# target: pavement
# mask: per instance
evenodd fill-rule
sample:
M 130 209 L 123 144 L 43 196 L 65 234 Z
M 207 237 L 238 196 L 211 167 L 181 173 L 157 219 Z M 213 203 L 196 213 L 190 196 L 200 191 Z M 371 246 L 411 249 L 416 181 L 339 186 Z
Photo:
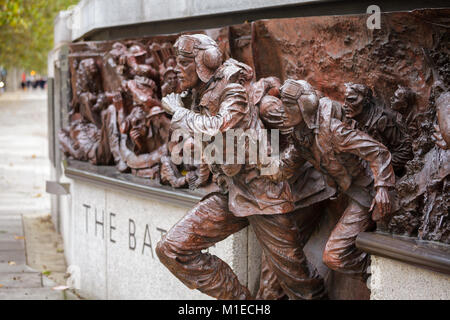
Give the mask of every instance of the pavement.
M 67 292 L 57 285 L 64 283 L 65 262 L 62 247 L 62 239 L 54 230 L 50 217 L 50 197 L 45 191 L 45 181 L 49 179 L 50 173 L 50 162 L 48 158 L 47 125 L 47 100 L 46 92 L 38 89 L 30 92 L 21 92 L 5 93 L 0 96 L 0 299 L 20 299 L 58 300 L 67 299 Z

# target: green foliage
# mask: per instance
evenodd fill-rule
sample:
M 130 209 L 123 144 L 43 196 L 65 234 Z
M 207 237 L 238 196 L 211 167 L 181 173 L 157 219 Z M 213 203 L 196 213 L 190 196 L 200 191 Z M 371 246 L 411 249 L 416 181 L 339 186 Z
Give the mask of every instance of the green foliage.
M 7 68 L 10 67 L 17 67 L 28 71 L 35 70 L 41 74 L 46 74 L 47 67 L 47 58 L 48 52 L 53 48 L 53 26 L 54 20 L 58 12 L 66 9 L 70 6 L 76 4 L 79 0 L 0 0 L 0 64 Z

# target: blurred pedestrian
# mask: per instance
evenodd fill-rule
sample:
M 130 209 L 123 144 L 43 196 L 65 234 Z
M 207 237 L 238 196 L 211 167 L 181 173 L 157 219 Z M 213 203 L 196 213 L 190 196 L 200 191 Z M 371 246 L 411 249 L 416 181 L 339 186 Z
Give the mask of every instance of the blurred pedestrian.
M 30 75 L 26 75 L 26 86 L 28 90 L 31 86 L 31 77 Z
M 21 79 L 21 86 L 22 90 L 25 90 L 26 86 L 26 73 L 24 72 L 22 72 Z

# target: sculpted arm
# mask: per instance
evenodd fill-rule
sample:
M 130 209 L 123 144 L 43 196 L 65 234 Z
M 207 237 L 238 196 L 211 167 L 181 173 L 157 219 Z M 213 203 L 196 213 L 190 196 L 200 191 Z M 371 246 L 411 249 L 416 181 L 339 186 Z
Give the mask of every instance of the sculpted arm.
M 230 84 L 225 88 L 220 100 L 220 105 L 218 114 L 213 116 L 199 114 L 180 106 L 175 109 L 172 119 L 172 129 L 184 129 L 192 135 L 195 133 L 202 133 L 210 136 L 214 136 L 221 132 L 223 132 L 230 128 L 234 128 L 242 119 L 248 111 L 248 100 L 247 93 L 244 87 L 238 84 Z M 166 101 L 164 97 L 163 102 L 163 108 Z
M 143 154 L 137 155 L 126 146 L 127 135 L 122 133 L 121 136 L 120 147 L 120 151 L 123 159 L 130 168 L 136 169 L 140 169 L 149 168 L 160 162 L 161 156 L 167 155 L 167 145 L 165 144 L 161 146 L 157 149 L 150 153 Z
M 162 156 L 167 154 L 167 147 L 168 146 L 164 145 L 159 148 L 155 150 L 150 153 L 145 154 L 137 155 L 133 153 L 130 153 L 126 159 L 126 162 L 129 167 L 135 169 L 140 169 L 149 168 L 159 163 Z
M 297 149 L 293 143 L 290 143 L 280 154 L 280 158 L 275 160 L 271 162 L 271 166 L 278 167 L 278 169 L 275 169 L 275 173 L 267 177 L 275 182 L 280 182 L 288 180 L 293 177 L 299 168 L 303 165 L 305 161 L 301 155 L 301 152 Z
M 391 155 L 385 146 L 378 142 L 368 135 L 358 130 L 354 130 L 345 125 L 337 119 L 333 119 L 331 125 L 331 142 L 335 150 L 342 153 L 346 152 L 354 154 L 368 162 L 374 177 L 374 185 L 376 189 L 376 195 L 372 203 L 370 211 L 376 206 L 378 212 L 375 216 L 381 215 L 382 218 L 391 211 L 391 205 L 388 193 L 388 188 L 394 187 L 395 181 L 395 177 L 391 162 Z
M 362 131 L 352 129 L 337 119 L 333 119 L 331 125 L 332 136 L 331 141 L 335 150 L 341 153 L 345 153 L 345 152 L 354 154 L 368 162 L 374 177 L 374 183 L 375 187 L 393 187 L 395 183 L 395 178 L 391 163 L 391 155 L 386 147 Z

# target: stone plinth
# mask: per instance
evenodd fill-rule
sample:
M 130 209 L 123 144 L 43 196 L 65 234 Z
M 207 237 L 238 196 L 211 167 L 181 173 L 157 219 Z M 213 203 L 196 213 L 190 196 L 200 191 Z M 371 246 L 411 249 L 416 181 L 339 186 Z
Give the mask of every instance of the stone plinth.
M 209 297 L 195 290 L 188 289 L 163 266 L 156 255 L 154 249 L 161 236 L 187 212 L 189 208 L 134 195 L 128 192 L 102 187 L 88 182 L 73 180 L 71 192 L 71 210 L 65 212 L 63 219 L 65 227 L 63 229 L 69 263 L 79 274 L 80 293 L 87 298 L 114 299 L 204 299 Z M 250 269 L 259 275 L 259 271 L 250 265 L 259 261 L 259 256 L 252 255 L 252 259 L 248 258 L 248 243 L 255 240 L 247 228 L 212 247 L 210 253 L 217 255 L 231 266 L 243 284 L 248 284 L 248 278 L 252 280 L 250 287 L 254 289 L 258 277 L 248 275 Z
M 372 261 L 371 268 L 372 273 L 370 283 L 372 300 L 422 300 L 427 299 L 438 300 L 450 300 L 450 276 L 445 274 L 428 270 L 398 261 L 373 255 L 371 257 Z

